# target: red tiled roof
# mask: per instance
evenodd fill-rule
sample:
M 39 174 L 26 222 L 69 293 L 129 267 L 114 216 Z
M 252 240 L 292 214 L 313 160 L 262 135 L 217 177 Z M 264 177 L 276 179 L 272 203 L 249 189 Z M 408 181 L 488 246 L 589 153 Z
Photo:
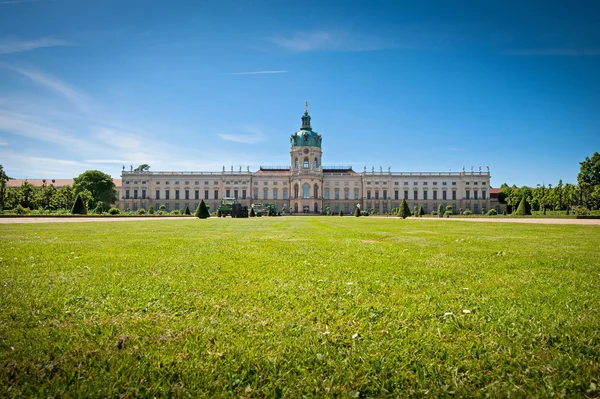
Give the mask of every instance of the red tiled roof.
M 500 193 L 502 189 L 500 188 L 490 188 L 490 194 L 498 194 Z
M 68 185 L 72 185 L 74 180 L 72 179 L 12 179 L 7 182 L 7 186 L 14 188 L 19 187 L 26 181 L 32 185 L 38 187 L 44 185 L 53 185 L 58 188 Z M 122 179 L 112 179 L 117 189 L 121 188 L 122 184 Z

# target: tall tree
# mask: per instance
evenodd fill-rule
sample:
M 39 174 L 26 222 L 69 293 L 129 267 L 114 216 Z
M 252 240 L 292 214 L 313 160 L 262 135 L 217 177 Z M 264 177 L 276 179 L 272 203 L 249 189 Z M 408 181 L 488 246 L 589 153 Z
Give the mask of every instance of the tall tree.
M 595 151 L 591 158 L 586 157 L 584 161 L 580 163 L 581 167 L 577 178 L 581 193 L 581 202 L 588 207 L 594 209 L 600 209 L 600 199 L 596 199 L 593 194 L 597 186 L 600 186 L 600 154 Z
M 88 170 L 74 179 L 73 189 L 75 196 L 87 189 L 91 194 L 91 198 L 88 199 L 88 206 L 91 208 L 95 208 L 98 201 L 102 201 L 106 211 L 109 208 L 111 204 L 115 202 L 117 193 L 115 189 L 115 185 L 111 176 L 100 171 L 96 170 Z
M 0 210 L 1 212 L 4 208 L 4 202 L 6 191 L 7 186 L 6 184 L 11 178 L 7 176 L 3 169 L 3 165 L 0 165 Z

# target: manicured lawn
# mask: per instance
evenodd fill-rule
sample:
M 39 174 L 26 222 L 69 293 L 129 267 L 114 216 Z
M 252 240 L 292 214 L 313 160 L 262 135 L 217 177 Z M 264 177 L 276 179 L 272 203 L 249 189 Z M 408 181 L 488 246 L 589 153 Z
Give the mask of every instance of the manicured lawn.
M 545 397 L 550 396 L 599 397 L 600 382 L 600 226 L 531 225 L 405 220 L 394 218 L 286 217 L 280 218 L 139 221 L 116 223 L 59 223 L 0 226 L 0 396 L 55 397 L 175 396 L 288 397 L 314 396 L 369 397 L 394 396 Z

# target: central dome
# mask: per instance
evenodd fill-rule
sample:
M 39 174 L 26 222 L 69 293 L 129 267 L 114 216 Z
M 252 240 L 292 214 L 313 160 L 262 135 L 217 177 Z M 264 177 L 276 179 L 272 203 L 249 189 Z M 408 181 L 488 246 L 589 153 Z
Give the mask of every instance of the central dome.
M 311 118 L 308 113 L 308 111 L 305 111 L 302 117 L 302 124 L 301 129 L 297 132 L 291 135 L 290 143 L 292 147 L 298 146 L 302 146 L 321 147 L 321 143 L 322 139 L 320 134 L 312 130 L 310 123 Z

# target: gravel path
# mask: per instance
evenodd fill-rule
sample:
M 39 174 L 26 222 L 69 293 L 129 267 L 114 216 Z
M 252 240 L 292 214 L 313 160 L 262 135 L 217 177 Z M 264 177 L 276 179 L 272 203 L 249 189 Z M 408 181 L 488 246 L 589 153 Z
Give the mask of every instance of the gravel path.
M 541 224 L 557 224 L 596 225 L 600 225 L 600 219 L 575 219 L 553 218 L 509 218 L 505 217 L 489 218 L 440 218 L 427 217 L 415 219 L 423 221 L 465 222 L 488 223 L 518 223 Z M 73 217 L 59 218 L 26 217 L 22 218 L 0 218 L 0 224 L 48 223 L 96 222 L 119 222 L 156 220 L 190 220 L 190 217 L 117 217 L 113 218 L 109 217 Z M 211 219 L 217 220 L 220 218 L 212 217 Z

